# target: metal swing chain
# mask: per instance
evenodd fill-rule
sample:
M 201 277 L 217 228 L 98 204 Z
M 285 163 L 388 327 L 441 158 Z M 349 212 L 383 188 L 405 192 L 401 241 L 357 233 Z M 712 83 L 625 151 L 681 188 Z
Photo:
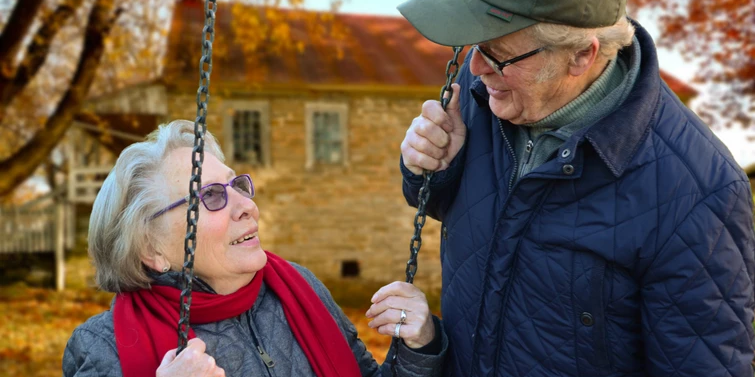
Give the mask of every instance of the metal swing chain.
M 189 206 L 187 212 L 187 231 L 184 244 L 185 256 L 182 271 L 182 290 L 180 298 L 180 319 L 178 323 L 178 347 L 177 354 L 183 351 L 187 345 L 190 326 L 190 310 L 192 294 L 192 283 L 194 275 L 194 258 L 196 243 L 196 236 L 199 213 L 199 192 L 201 185 L 202 164 L 204 159 L 204 138 L 207 127 L 206 123 L 209 97 L 210 77 L 212 69 L 212 45 L 215 35 L 214 25 L 215 21 L 215 14 L 217 7 L 216 0 L 205 0 L 204 8 L 205 22 L 202 34 L 202 56 L 199 63 L 199 69 L 200 77 L 196 100 L 197 106 L 197 113 L 194 124 L 194 134 L 195 138 L 192 156 L 192 174 L 190 182 L 190 193 Z
M 417 211 L 414 220 L 415 232 L 411 239 L 410 248 L 410 258 L 407 263 L 406 270 L 406 282 L 413 284 L 414 278 L 418 268 L 418 263 L 417 258 L 422 244 L 421 233 L 426 221 L 426 206 L 430 196 L 429 184 L 433 176 L 433 172 L 425 170 L 423 173 L 423 183 L 419 191 Z M 440 100 L 443 110 L 446 110 L 453 94 L 452 84 L 459 70 L 458 57 L 464 47 L 453 47 L 454 54 L 452 59 L 448 61 L 446 68 L 446 84 L 441 88 L 440 95 Z M 400 338 L 393 337 L 391 347 L 394 351 L 391 361 L 391 367 L 393 376 L 397 376 L 397 372 L 396 368 L 399 342 Z

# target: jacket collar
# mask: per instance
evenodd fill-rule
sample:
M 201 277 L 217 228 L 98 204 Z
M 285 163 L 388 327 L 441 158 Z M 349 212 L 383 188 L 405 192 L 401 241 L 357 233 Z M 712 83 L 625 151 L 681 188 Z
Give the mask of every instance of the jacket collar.
M 179 289 L 183 289 L 183 273 L 180 271 L 171 271 L 164 273 L 160 273 L 144 266 L 144 269 L 148 277 L 152 280 L 151 284 L 161 286 L 170 286 Z M 212 287 L 202 279 L 195 275 L 192 282 L 192 292 L 216 293 Z
M 625 101 L 617 110 L 601 121 L 588 129 L 585 136 L 590 142 L 611 171 L 617 177 L 621 176 L 650 130 L 651 122 L 656 115 L 656 111 L 659 101 L 661 82 L 657 55 L 654 43 L 647 31 L 634 21 L 632 21 L 636 29 L 636 36 L 640 44 L 641 52 L 640 72 L 634 87 Z
M 588 140 L 613 174 L 617 177 L 622 175 L 641 144 L 649 132 L 651 122 L 655 116 L 661 85 L 658 61 L 655 46 L 650 36 L 645 29 L 634 20 L 630 20 L 636 29 L 635 35 L 639 43 L 641 51 L 640 73 L 634 86 L 624 103 L 615 111 L 599 122 L 576 133 L 559 149 L 559 156 L 563 149 L 570 148 L 573 152 L 584 139 Z M 478 106 L 487 108 L 489 96 L 479 76 L 471 85 L 470 91 Z M 637 59 L 633 53 L 630 59 Z

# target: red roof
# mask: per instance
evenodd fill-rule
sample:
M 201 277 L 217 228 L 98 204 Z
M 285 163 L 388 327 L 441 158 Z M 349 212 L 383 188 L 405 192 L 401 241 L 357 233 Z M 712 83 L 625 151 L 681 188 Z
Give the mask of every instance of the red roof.
M 332 84 L 406 86 L 426 86 L 439 87 L 444 83 L 446 63 L 453 55 L 452 49 L 432 43 L 423 37 L 402 17 L 343 14 L 335 14 L 335 21 L 345 26 L 350 37 L 340 41 L 334 40 L 315 46 L 310 42 L 304 21 L 294 20 L 289 22 L 292 38 L 304 43 L 304 51 L 275 56 L 269 56 L 257 61 L 247 61 L 239 43 L 233 42 L 236 37 L 232 25 L 232 4 L 219 2 L 216 23 L 215 51 L 221 50 L 218 44 L 231 41 L 224 58 L 213 57 L 212 81 L 228 83 L 250 82 L 250 75 L 259 72 L 259 77 L 254 77 L 256 83 L 285 85 L 308 84 Z M 203 20 L 203 8 L 187 2 L 176 3 L 170 33 L 166 77 L 189 76 L 192 83 L 198 80 L 198 61 Z M 343 49 L 342 59 L 337 58 L 337 46 Z M 250 12 L 260 11 L 260 8 L 248 6 Z M 459 59 L 460 65 L 464 57 L 463 52 Z
M 232 27 L 233 9 L 237 4 L 217 3 L 215 53 L 213 63 L 212 82 L 230 86 L 237 85 L 254 89 L 253 85 L 295 87 L 299 85 L 365 85 L 429 87 L 438 88 L 444 84 L 446 64 L 452 56 L 451 48 L 435 44 L 426 39 L 402 17 L 335 13 L 334 21 L 346 27 L 349 37 L 339 40 L 328 40 L 318 46 L 312 46 L 305 22 L 293 17 L 296 13 L 312 15 L 316 12 L 290 11 L 289 24 L 292 38 L 303 43 L 305 51 L 265 57 L 257 60 L 246 59 Z M 170 34 L 165 77 L 167 82 L 184 82 L 195 86 L 198 80 L 198 63 L 201 49 L 200 41 L 203 24 L 203 7 L 195 0 L 184 0 L 176 4 Z M 661 76 L 679 96 L 692 96 L 696 94 L 695 90 L 677 79 L 662 71 Z M 262 8 L 251 6 L 243 6 L 251 12 L 262 12 Z M 337 59 L 337 46 L 343 50 L 342 59 Z M 462 63 L 467 48 L 458 59 Z
M 695 97 L 698 93 L 695 89 L 678 79 L 666 72 L 661 69 L 660 74 L 661 78 L 666 82 L 670 89 L 676 93 L 679 97 L 684 98 Z

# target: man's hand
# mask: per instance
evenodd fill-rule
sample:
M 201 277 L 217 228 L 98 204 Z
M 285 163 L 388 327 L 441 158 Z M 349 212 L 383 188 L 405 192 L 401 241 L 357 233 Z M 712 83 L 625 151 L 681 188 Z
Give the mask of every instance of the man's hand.
M 435 171 L 441 171 L 446 169 L 464 144 L 466 133 L 466 127 L 462 120 L 459 106 L 460 88 L 459 84 L 452 84 L 453 94 L 445 112 L 439 101 L 428 100 L 424 103 L 421 115 L 415 118 L 407 131 L 406 136 L 401 145 L 401 150 L 404 164 L 413 174 L 420 175 L 424 170 Z

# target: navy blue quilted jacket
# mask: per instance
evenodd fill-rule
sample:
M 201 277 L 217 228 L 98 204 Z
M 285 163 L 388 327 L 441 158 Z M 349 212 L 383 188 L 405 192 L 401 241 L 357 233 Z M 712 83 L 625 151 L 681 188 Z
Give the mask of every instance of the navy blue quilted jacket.
M 646 31 L 636 24 L 641 51 L 640 75 L 628 98 L 615 112 L 572 136 L 551 160 L 516 181 L 511 125 L 503 121 L 503 133 L 485 101 L 475 101 L 471 93 L 487 98 L 481 81 L 469 73 L 467 60 L 460 73 L 462 115 L 468 129 L 466 144 L 448 169 L 435 175 L 427 212 L 442 223 L 441 246 L 443 324 L 451 340 L 445 373 L 449 376 L 753 376 L 753 284 L 755 244 L 752 197 L 748 180 L 722 144 L 660 79 L 655 46 Z M 415 207 L 422 178 L 411 174 L 402 164 L 405 198 Z

